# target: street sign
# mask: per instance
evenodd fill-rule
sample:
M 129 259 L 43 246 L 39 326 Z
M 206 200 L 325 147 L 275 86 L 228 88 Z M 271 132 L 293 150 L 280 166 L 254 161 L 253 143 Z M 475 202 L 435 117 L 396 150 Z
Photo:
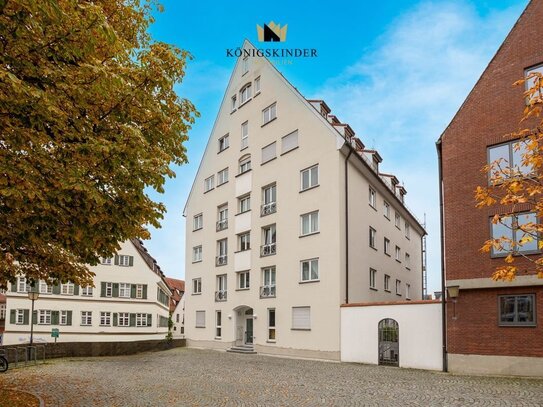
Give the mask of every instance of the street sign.
M 58 328 L 53 328 L 51 332 L 51 337 L 56 338 L 58 338 L 60 334 Z

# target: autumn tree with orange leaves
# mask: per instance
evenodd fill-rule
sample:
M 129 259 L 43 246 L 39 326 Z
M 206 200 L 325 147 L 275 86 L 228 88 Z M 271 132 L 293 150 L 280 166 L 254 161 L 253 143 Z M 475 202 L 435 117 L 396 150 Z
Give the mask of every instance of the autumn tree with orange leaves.
M 508 160 L 497 150 L 496 158 L 490 155 L 491 162 L 482 169 L 489 179 L 488 185 L 477 187 L 475 195 L 478 208 L 497 206 L 507 208 L 505 212 L 494 215 L 492 221 L 493 237 L 485 242 L 481 249 L 482 252 L 495 254 L 504 257 L 504 263 L 497 267 L 492 276 L 492 280 L 512 281 L 521 271 L 514 261 L 520 257 L 527 259 L 533 266 L 527 273 L 536 272 L 539 278 L 543 278 L 543 256 L 540 252 L 543 247 L 543 152 L 540 147 L 543 143 L 543 119 L 542 115 L 543 101 L 543 75 L 538 72 L 532 72 L 525 78 L 516 82 L 516 86 L 524 85 L 527 89 L 524 93 L 526 104 L 521 121 L 521 130 L 505 136 L 507 140 L 514 140 Z

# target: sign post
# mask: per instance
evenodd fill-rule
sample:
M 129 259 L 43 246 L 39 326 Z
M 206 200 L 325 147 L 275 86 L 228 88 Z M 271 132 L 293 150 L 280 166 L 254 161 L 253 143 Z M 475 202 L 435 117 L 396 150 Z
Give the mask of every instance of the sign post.
M 55 338 L 55 343 L 57 342 L 57 338 L 59 338 L 60 334 L 59 329 L 57 328 L 52 328 L 51 335 L 51 337 Z

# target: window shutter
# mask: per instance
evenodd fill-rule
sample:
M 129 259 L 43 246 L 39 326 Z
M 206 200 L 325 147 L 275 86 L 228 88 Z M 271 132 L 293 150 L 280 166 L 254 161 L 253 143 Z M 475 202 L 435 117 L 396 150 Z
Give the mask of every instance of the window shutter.
M 142 286 L 144 287 L 143 288 L 142 293 L 143 299 L 147 299 L 147 284 L 146 284 Z
M 79 295 L 79 285 L 75 284 L 74 287 L 74 295 Z
M 17 292 L 17 283 L 12 283 L 11 288 L 13 289 L 10 291 L 14 292 Z
M 129 320 L 129 325 L 132 327 L 136 325 L 136 314 L 132 313 L 131 312 L 129 318 L 130 322 Z
M 205 327 L 205 311 L 196 311 L 196 325 L 194 325 L 198 328 L 199 327 Z
M 295 130 L 295 131 L 283 137 L 282 140 L 281 153 L 285 153 L 297 147 L 298 147 L 298 130 Z
M 23 310 L 23 323 L 24 325 L 28 325 L 29 323 L 29 311 L 30 310 L 27 309 Z
M 32 322 L 33 324 L 37 324 L 37 320 L 38 312 L 36 309 L 34 312 L 33 310 L 32 317 Z
M 10 309 L 10 322 L 11 324 L 15 324 L 16 322 L 16 310 L 12 309 L 11 311 Z
M 152 326 L 152 314 L 147 314 L 147 326 Z
M 51 325 L 59 325 L 59 311 L 52 311 L 51 314 Z
M 133 262 L 134 258 L 133 256 L 129 256 L 129 266 L 133 266 Z
M 112 297 L 118 297 L 119 295 L 119 284 L 117 283 L 113 283 L 112 288 Z
M 113 313 L 113 326 L 117 326 L 118 324 L 118 313 Z
M 310 321 L 310 307 L 292 307 L 292 329 L 303 329 L 308 330 L 311 328 Z
M 101 282 L 101 297 L 105 297 L 106 295 L 106 284 L 105 282 Z
M 276 144 L 274 141 L 273 143 L 263 148 L 262 149 L 262 163 L 265 163 L 271 160 L 276 157 Z
M 136 298 L 136 286 L 135 284 L 131 284 L 131 290 L 130 290 L 131 292 L 130 297 L 132 298 Z
M 115 255 L 114 259 L 114 263 L 115 265 L 119 265 L 119 256 L 117 255 Z
M 72 325 L 72 311 L 67 311 L 66 325 Z
M 55 284 L 52 289 L 52 293 L 55 294 L 60 294 L 61 290 L 60 284 Z

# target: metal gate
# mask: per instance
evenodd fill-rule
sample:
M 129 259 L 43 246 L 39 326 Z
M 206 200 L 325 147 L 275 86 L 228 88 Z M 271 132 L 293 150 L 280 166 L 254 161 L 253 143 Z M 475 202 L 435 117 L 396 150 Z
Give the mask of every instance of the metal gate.
M 379 353 L 379 365 L 399 366 L 399 324 L 393 319 L 387 318 L 380 321 L 378 325 Z

